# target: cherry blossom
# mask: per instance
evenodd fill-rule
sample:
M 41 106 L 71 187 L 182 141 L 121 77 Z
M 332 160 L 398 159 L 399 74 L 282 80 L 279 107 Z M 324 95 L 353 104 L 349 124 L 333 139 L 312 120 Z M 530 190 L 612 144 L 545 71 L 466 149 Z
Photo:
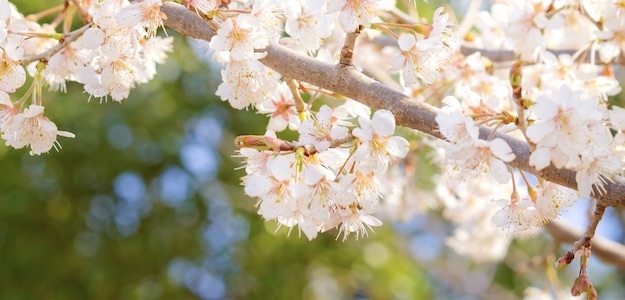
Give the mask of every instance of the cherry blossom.
M 117 23 L 121 26 L 137 27 L 145 28 L 147 37 L 154 36 L 159 27 L 164 27 L 163 23 L 163 19 L 166 19 L 165 14 L 160 11 L 160 6 L 162 6 L 162 0 L 143 0 L 141 1 L 135 1 L 121 9 L 116 16 Z
M 7 145 L 18 149 L 28 146 L 31 148 L 30 155 L 39 155 L 43 153 L 47 153 L 53 146 L 58 145 L 57 136 L 73 138 L 74 134 L 63 131 L 58 131 L 57 126 L 47 118 L 43 116 L 44 106 L 30 105 L 25 111 L 14 116 L 2 137 L 6 142 Z
M 341 27 L 347 32 L 355 32 L 360 26 L 369 27 L 371 19 L 375 16 L 376 5 L 379 0 L 334 0 L 329 2 L 328 7 L 328 12 L 335 12 L 340 10 L 339 19 Z
M 372 119 L 360 117 L 358 120 L 360 127 L 354 129 L 352 134 L 359 139 L 359 144 L 358 148 L 354 154 L 354 158 L 363 161 L 367 162 L 358 166 L 363 170 L 385 169 L 389 163 L 406 156 L 409 144 L 404 138 L 396 136 L 392 136 L 395 130 L 395 118 L 388 110 L 377 110 L 374 114 Z
M 348 132 L 347 128 L 336 125 L 337 119 L 333 117 L 333 109 L 326 105 L 324 105 L 319 110 L 317 115 L 306 120 L 301 124 L 298 131 L 300 135 L 299 142 L 305 144 L 309 144 L 313 145 L 317 151 L 323 152 L 329 148 L 333 140 L 344 138 Z
M 495 203 L 502 208 L 494 214 L 490 220 L 493 225 L 499 227 L 508 228 L 518 232 L 542 225 L 543 219 L 531 200 L 526 198 L 520 199 L 518 196 L 511 199 L 506 199 L 494 200 Z

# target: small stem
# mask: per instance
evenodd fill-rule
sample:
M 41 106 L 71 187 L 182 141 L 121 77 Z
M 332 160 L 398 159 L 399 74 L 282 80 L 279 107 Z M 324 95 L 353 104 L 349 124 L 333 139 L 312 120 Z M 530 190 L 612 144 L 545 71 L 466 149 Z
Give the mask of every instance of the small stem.
M 519 170 L 519 172 L 521 175 L 524 181 L 528 187 L 531 187 L 532 186 L 528 180 L 526 176 L 522 170 Z
M 511 167 L 508 167 L 508 169 L 510 173 L 512 181 L 513 191 L 513 195 L 518 195 L 517 187 L 516 186 L 516 182 L 513 170 Z M 510 200 L 514 200 L 519 197 L 511 197 L 514 198 Z M 511 201 L 512 203 L 517 202 L 515 201 Z
M 348 66 L 352 66 L 353 53 L 354 51 L 355 43 L 361 31 L 357 30 L 355 32 L 347 33 L 344 44 L 343 48 L 341 50 L 340 56 L 340 60 L 339 64 L 341 65 Z
M 584 235 L 580 239 L 574 243 L 573 248 L 564 255 L 558 259 L 558 263 L 567 265 L 571 263 L 575 257 L 575 253 L 579 250 L 583 248 L 591 248 L 591 241 L 595 234 L 597 227 L 603 216 L 605 212 L 606 206 L 602 205 L 598 203 L 595 208 L 594 214 L 592 216 L 589 224 Z
M 47 9 L 43 11 L 33 14 L 26 16 L 26 19 L 30 21 L 36 22 L 40 19 L 45 17 L 51 14 L 62 11 L 64 9 L 64 5 L 62 4 Z
M 525 118 L 525 112 L 526 108 L 523 102 L 523 97 L 522 82 L 523 72 L 522 74 L 523 63 L 521 60 L 517 60 L 510 70 L 510 83 L 512 90 L 513 98 L 516 104 L 517 108 L 517 120 L 516 124 L 519 129 L 522 133 L 525 139 L 528 143 L 531 151 L 533 152 L 537 146 L 531 142 L 527 135 L 527 126 Z
M 82 21 L 86 24 L 91 23 L 92 21 L 92 17 L 86 9 L 82 5 L 80 1 L 76 0 L 70 0 L 70 1 L 75 7 Z
M 396 40 L 398 39 L 398 35 L 396 34 L 391 30 L 383 26 L 378 26 L 374 24 L 374 25 L 371 26 L 372 29 L 377 29 L 387 34 L 392 37 Z
M 301 121 L 305 120 L 306 105 L 299 92 L 299 85 L 295 80 L 291 79 L 287 79 L 286 82 L 294 98 L 296 109 L 298 113 L 298 115 Z
M 61 39 L 58 44 L 53 47 L 42 53 L 29 56 L 23 58 L 20 62 L 22 65 L 26 65 L 31 62 L 39 60 L 43 61 L 47 61 L 53 56 L 64 48 L 72 42 L 79 38 L 86 30 L 90 28 L 92 24 L 90 23 L 74 31 L 64 35 Z

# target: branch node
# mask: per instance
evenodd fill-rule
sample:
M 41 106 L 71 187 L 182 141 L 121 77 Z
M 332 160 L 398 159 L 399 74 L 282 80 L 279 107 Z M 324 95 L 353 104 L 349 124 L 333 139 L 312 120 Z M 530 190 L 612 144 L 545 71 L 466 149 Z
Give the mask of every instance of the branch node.
M 339 64 L 345 66 L 352 66 L 353 53 L 355 45 L 356 40 L 360 33 L 360 28 L 354 32 L 350 33 L 347 33 L 345 40 L 344 45 L 341 50 L 340 56 L 340 60 Z

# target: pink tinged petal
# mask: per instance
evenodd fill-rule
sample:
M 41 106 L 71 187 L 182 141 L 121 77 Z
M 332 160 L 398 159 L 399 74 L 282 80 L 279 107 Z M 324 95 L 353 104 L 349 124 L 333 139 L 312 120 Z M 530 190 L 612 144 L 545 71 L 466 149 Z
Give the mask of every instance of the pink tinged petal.
M 404 51 L 408 51 L 413 47 L 414 47 L 416 43 L 416 39 L 414 35 L 410 34 L 400 34 L 399 38 L 398 39 L 398 44 L 401 50 Z
M 609 117 L 612 128 L 616 129 L 623 130 L 625 129 L 625 109 L 615 106 L 613 106 L 611 110 L 609 112 Z
M 510 213 L 510 209 L 508 208 L 503 208 L 495 213 L 491 218 L 490 221 L 491 224 L 496 227 L 506 227 L 509 223 L 510 217 L 511 219 Z
M 14 106 L 11 100 L 10 101 L 10 97 L 6 92 L 0 91 L 0 105 L 4 105 L 10 107 L 8 108 L 13 108 Z
M 399 55 L 392 59 L 389 63 L 390 67 L 390 71 L 397 71 L 402 70 L 402 69 L 406 62 L 406 59 L 404 55 Z
M 0 63 L 0 91 L 11 93 L 15 92 L 17 88 L 21 87 L 25 82 L 26 78 L 26 74 L 24 68 L 20 65 L 13 65 L 9 63 Z
M 510 175 L 508 167 L 500 160 L 499 159 L 491 158 L 489 162 L 490 162 L 489 167 L 489 172 L 499 183 L 503 184 L 507 183 L 510 179 Z
M 534 123 L 527 128 L 526 133 L 527 136 L 532 142 L 537 143 L 541 143 L 541 140 L 548 134 L 550 130 L 549 129 L 553 126 L 550 126 L 547 122 L 544 121 L 540 122 Z
M 278 156 L 268 163 L 272 164 L 269 168 L 272 174 L 278 181 L 283 182 L 291 179 L 291 169 L 290 164 L 286 157 L 282 156 Z
M 64 131 L 59 131 L 58 130 L 57 135 L 60 136 L 68 138 L 75 138 L 75 134 L 70 132 Z
M 316 228 L 315 224 L 309 221 L 303 221 L 298 224 L 299 227 L 304 233 L 309 240 L 310 241 L 316 237 L 318 233 L 317 226 Z
M 88 49 L 95 49 L 99 47 L 104 43 L 106 36 L 106 34 L 101 30 L 93 27 L 86 30 L 80 40 L 81 45 Z
M 345 32 L 354 32 L 358 29 L 359 25 L 359 20 L 356 14 L 353 10 L 343 10 L 339 15 L 339 21 L 342 28 Z
M 368 159 L 371 153 L 370 146 L 370 144 L 368 143 L 362 143 L 364 144 L 359 145 L 356 151 L 354 152 L 353 157 L 355 159 L 360 160 L 364 160 Z
M 590 175 L 584 172 L 578 171 L 576 175 L 576 179 L 578 190 L 581 198 L 582 197 L 590 197 L 590 196 L 592 192 L 592 183 L 593 181 Z
M 330 125 L 330 120 L 332 116 L 332 108 L 326 105 L 323 105 L 319 110 L 318 114 L 317 112 L 317 116 L 318 124 L 323 128 L 328 128 Z
M 245 177 L 243 183 L 245 185 L 244 192 L 248 195 L 252 197 L 261 197 L 265 195 L 270 191 L 273 184 L 271 178 L 264 176 L 251 176 L 249 177 Z
M 479 136 L 479 130 L 478 126 L 476 126 L 472 118 L 468 117 L 466 117 L 464 118 L 465 128 L 468 134 L 473 140 L 477 140 Z
M 45 108 L 45 107 L 37 105 L 32 104 L 26 109 L 25 109 L 23 113 L 22 113 L 25 117 L 30 118 L 37 116 L 43 113 Z
M 232 46 L 232 45 L 231 41 L 224 36 L 220 35 L 216 35 L 210 40 L 209 45 L 213 50 L 220 51 L 229 51 Z
M 530 166 L 532 166 L 538 170 L 541 170 L 549 166 L 551 159 L 551 149 L 542 147 L 538 147 L 540 148 L 535 149 L 533 153 L 531 155 L 529 161 Z
M 380 220 L 373 216 L 369 215 L 363 215 L 361 216 L 360 217 L 360 221 L 370 226 L 380 226 L 383 224 Z
M 331 129 L 329 133 L 330 137 L 334 140 L 342 139 L 342 138 L 346 137 L 348 133 L 348 129 L 344 127 L 337 127 L 332 129 Z
M 550 96 L 544 94 L 536 97 L 536 103 L 533 108 L 534 112 L 540 119 L 549 120 L 553 118 L 557 115 L 558 111 L 558 104 L 552 100 Z
M 374 113 L 372 120 L 373 130 L 375 134 L 379 137 L 385 137 L 389 136 L 393 134 L 395 130 L 395 119 L 393 115 L 390 111 L 386 110 L 379 110 Z
M 491 141 L 490 142 L 490 149 L 493 154 L 498 158 L 505 162 L 509 162 L 513 161 L 516 157 L 511 148 L 504 140 L 500 138 L 497 138 Z
M 390 155 L 395 158 L 404 158 L 407 154 L 409 150 L 409 143 L 405 138 L 401 137 L 394 136 L 394 137 L 389 138 L 387 142 L 387 149 Z
M 323 152 L 329 149 L 329 148 L 331 144 L 330 142 L 324 139 L 325 140 L 319 140 L 313 143 L 314 146 L 316 150 L 320 151 L 318 152 Z
M 305 169 L 303 176 L 304 182 L 308 185 L 314 185 L 318 184 L 321 180 L 325 178 L 325 175 L 319 170 L 314 166 L 310 166 Z

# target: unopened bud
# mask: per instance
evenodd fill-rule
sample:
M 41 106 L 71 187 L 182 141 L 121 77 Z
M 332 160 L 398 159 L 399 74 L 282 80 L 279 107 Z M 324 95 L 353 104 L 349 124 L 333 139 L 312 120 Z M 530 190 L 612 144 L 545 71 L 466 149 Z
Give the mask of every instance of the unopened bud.
M 579 277 L 575 279 L 574 283 L 571 290 L 571 294 L 574 296 L 578 296 L 583 293 L 588 292 L 592 289 L 594 289 L 589 279 L 586 275 L 580 275 Z

